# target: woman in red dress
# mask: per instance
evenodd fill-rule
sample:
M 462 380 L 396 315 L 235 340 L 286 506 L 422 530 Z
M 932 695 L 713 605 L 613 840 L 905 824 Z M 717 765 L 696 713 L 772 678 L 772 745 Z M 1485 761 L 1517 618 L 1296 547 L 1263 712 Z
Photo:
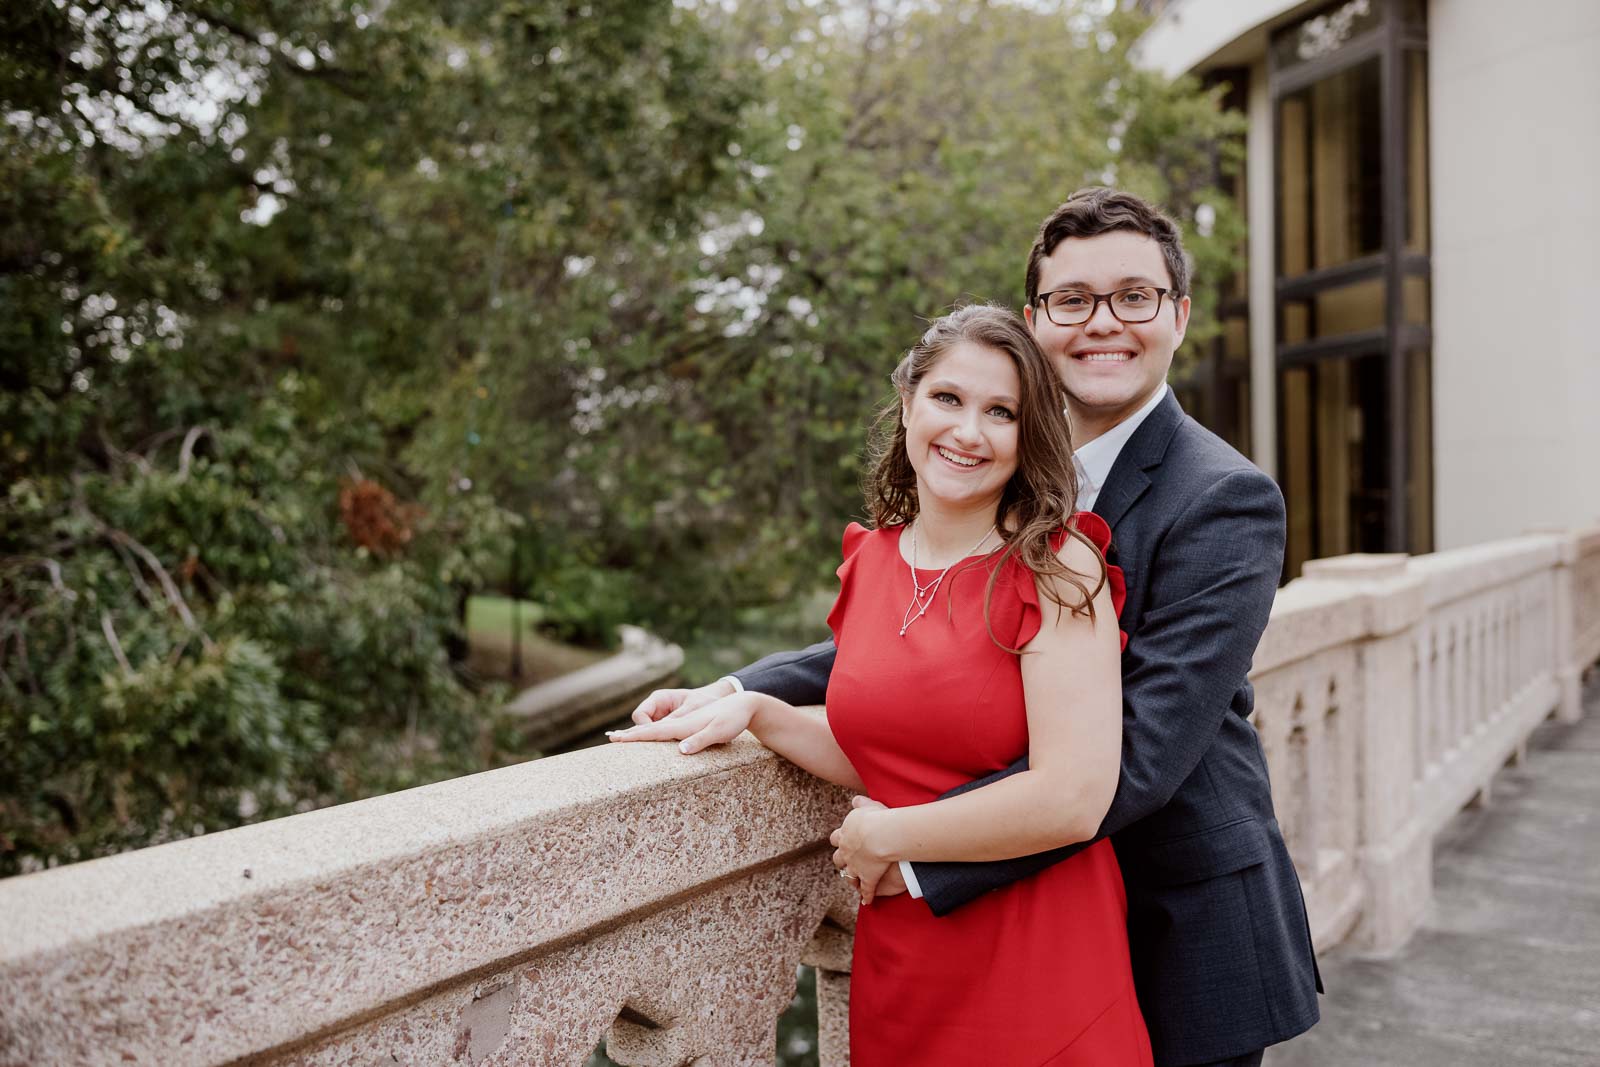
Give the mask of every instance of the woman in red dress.
M 1120 572 L 1104 563 L 1110 530 L 1092 512 L 1074 513 L 1075 481 L 1060 381 L 1019 317 L 1002 309 L 973 305 L 936 321 L 894 372 L 900 402 L 886 414 L 868 494 L 872 529 L 853 524 L 845 531 L 838 598 L 828 619 L 837 645 L 824 722 L 763 694 L 742 693 L 612 734 L 616 741 L 679 739 L 686 754 L 751 730 L 763 743 L 813 773 L 868 795 L 835 834 L 836 860 L 861 891 L 851 983 L 852 1066 L 946 1065 L 1144 1067 L 1153 1062 L 1128 963 L 1125 893 L 1109 840 L 940 918 L 909 894 L 873 898 L 884 871 L 899 861 L 986 861 L 1032 854 L 1094 837 L 1115 790 L 1120 756 Z M 1030 769 L 935 805 L 942 793 L 1013 763 L 1027 753 Z

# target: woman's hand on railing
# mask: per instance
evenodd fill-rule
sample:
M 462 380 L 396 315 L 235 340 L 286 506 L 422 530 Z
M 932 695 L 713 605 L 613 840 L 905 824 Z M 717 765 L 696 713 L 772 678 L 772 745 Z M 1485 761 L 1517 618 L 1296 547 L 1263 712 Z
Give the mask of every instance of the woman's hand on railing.
M 684 700 L 677 707 L 654 721 L 639 722 L 632 727 L 607 732 L 608 738 L 614 742 L 679 740 L 679 751 L 688 754 L 696 753 L 709 746 L 731 741 L 748 728 L 763 697 L 757 693 L 737 693 L 690 706 Z M 701 690 L 657 691 L 661 693 L 683 692 L 692 695 L 714 687 L 705 687 Z M 637 723 L 640 712 L 636 710 L 635 717 Z M 641 710 L 651 702 L 647 699 Z
M 732 683 L 725 678 L 695 689 L 676 688 L 655 690 L 640 703 L 631 714 L 632 721 L 637 724 L 646 724 L 671 715 L 683 715 L 735 693 Z
M 834 737 L 824 715 L 796 708 L 772 696 L 754 692 L 728 693 L 729 683 L 721 682 L 694 690 L 659 690 L 646 699 L 632 715 L 636 726 L 606 732 L 611 741 L 681 740 L 680 751 L 692 755 L 711 745 L 729 742 L 747 728 L 764 746 L 816 776 L 859 793 L 865 787 Z

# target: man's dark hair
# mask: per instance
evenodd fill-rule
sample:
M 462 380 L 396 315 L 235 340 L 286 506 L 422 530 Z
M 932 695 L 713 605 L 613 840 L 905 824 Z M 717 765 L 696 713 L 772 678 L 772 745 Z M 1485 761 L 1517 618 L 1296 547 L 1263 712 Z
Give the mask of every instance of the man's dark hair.
M 1177 224 L 1153 205 L 1138 196 L 1106 187 L 1089 187 L 1073 193 L 1044 220 L 1029 255 L 1025 283 L 1027 302 L 1031 307 L 1037 299 L 1041 264 L 1064 239 L 1093 237 L 1107 232 L 1126 231 L 1138 233 L 1154 239 L 1160 247 L 1170 275 L 1173 301 L 1189 294 L 1190 269 Z

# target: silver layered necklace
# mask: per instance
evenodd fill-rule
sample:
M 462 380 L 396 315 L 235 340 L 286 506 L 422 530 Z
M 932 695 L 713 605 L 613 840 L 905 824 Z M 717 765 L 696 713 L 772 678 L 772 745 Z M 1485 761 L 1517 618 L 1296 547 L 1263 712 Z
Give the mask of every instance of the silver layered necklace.
M 998 528 L 993 524 L 971 549 L 948 565 L 934 578 L 925 584 L 918 582 L 917 565 L 917 528 L 920 520 L 914 519 L 911 525 L 911 560 L 910 565 L 913 588 L 913 597 L 903 616 L 899 634 L 903 638 L 910 626 L 923 616 L 934 601 L 937 591 L 948 573 L 957 563 L 976 554 L 979 549 Z

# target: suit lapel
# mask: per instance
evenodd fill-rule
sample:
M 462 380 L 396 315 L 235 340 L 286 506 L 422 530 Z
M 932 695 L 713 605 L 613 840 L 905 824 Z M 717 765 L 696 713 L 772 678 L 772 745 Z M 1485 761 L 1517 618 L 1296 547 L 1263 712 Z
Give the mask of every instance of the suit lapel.
M 1103 518 L 1114 531 L 1119 521 L 1149 487 L 1150 480 L 1143 470 L 1119 470 L 1121 463 L 1120 458 L 1097 499 L 1093 510 Z
M 1093 510 L 1103 518 L 1114 531 L 1119 522 L 1149 488 L 1151 481 L 1147 471 L 1161 464 L 1172 436 L 1183 419 L 1184 413 L 1171 390 L 1147 417 L 1122 448 L 1098 496 Z

